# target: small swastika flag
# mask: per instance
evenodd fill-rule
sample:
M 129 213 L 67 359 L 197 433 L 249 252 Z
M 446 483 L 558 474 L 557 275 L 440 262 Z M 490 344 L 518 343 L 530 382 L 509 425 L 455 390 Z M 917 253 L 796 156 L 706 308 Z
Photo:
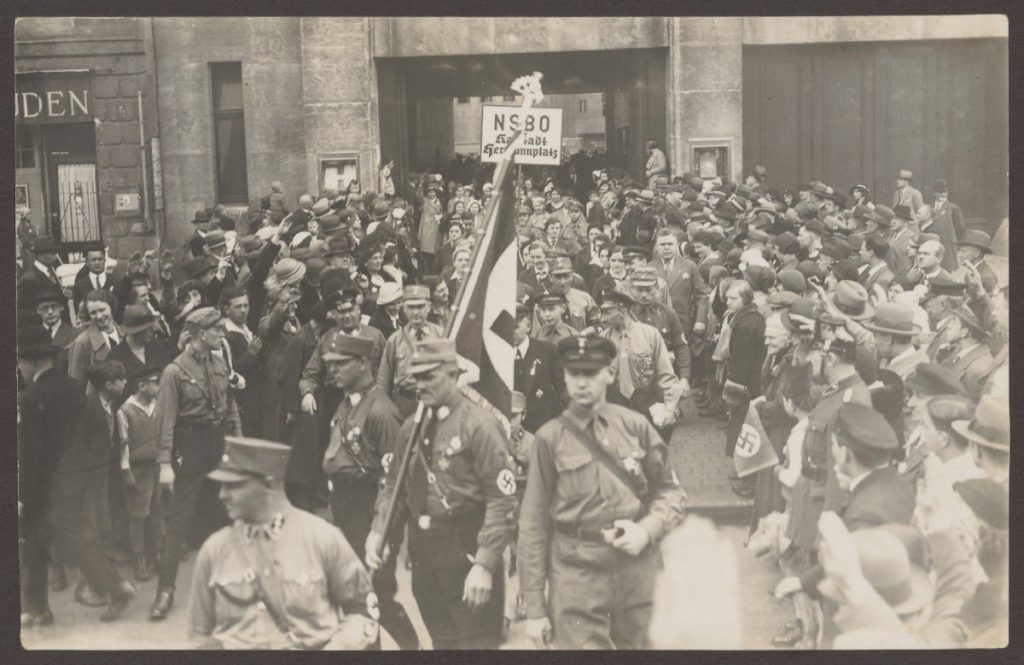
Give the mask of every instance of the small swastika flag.
M 733 457 L 734 466 L 738 477 L 742 478 L 764 469 L 770 468 L 779 463 L 779 459 L 765 431 L 755 404 L 751 403 L 737 439 Z

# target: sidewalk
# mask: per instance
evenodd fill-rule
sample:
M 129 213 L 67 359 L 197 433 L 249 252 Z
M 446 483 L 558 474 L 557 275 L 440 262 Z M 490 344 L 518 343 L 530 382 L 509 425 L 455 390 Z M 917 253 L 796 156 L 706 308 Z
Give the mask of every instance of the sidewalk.
M 682 413 L 669 446 L 670 458 L 679 477 L 680 483 L 687 493 L 687 510 L 700 513 L 716 519 L 723 518 L 738 519 L 746 517 L 752 504 L 751 500 L 741 498 L 732 492 L 728 478 L 734 470 L 731 458 L 725 457 L 725 421 L 717 419 L 698 416 L 696 404 L 688 398 L 682 404 Z

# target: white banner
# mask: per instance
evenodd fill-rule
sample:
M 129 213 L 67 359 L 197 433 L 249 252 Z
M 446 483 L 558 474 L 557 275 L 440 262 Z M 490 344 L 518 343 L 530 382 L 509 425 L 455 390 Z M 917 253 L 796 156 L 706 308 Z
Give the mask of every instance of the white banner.
M 518 164 L 539 165 L 559 165 L 561 160 L 562 116 L 562 108 L 538 108 L 524 109 L 520 107 L 484 105 L 482 116 L 481 149 L 481 161 L 486 162 L 497 163 L 515 131 L 522 128 L 524 135 L 522 145 L 514 152 L 514 162 Z

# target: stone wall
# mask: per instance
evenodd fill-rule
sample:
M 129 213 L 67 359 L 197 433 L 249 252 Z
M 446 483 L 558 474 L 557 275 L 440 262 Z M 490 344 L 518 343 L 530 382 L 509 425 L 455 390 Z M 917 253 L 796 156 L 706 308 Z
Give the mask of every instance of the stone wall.
M 165 246 L 179 249 L 193 232 L 191 224 L 195 211 L 217 204 L 212 100 L 209 63 L 242 62 L 248 195 L 252 203 L 269 193 L 271 180 L 279 180 L 284 187 L 287 205 L 294 208 L 298 196 L 309 190 L 305 171 L 306 153 L 302 100 L 303 81 L 302 52 L 298 18 L 153 18 L 161 126 L 163 179 L 167 218 Z
M 319 189 L 319 158 L 323 155 L 348 152 L 359 153 L 359 176 L 363 191 L 377 190 L 377 168 L 380 160 L 377 79 L 373 61 L 371 19 L 355 17 L 311 18 L 301 18 L 301 71 L 302 83 L 301 110 L 306 148 L 305 161 L 306 186 L 311 192 Z

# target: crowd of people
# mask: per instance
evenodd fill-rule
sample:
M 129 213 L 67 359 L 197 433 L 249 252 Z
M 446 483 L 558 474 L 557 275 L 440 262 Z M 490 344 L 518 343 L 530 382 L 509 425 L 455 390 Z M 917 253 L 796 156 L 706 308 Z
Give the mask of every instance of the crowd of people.
M 133 580 L 159 579 L 149 618 L 162 621 L 173 611 L 179 564 L 196 548 L 190 625 L 200 644 L 244 648 L 312 648 L 378 644 L 377 621 L 404 650 L 421 645 L 405 609 L 396 599 L 396 555 L 406 540 L 416 603 L 435 648 L 495 648 L 519 618 L 538 647 L 639 648 L 651 645 L 652 603 L 661 564 L 658 542 L 682 521 L 686 499 L 666 454 L 685 399 L 725 422 L 724 454 L 733 456 L 749 412 L 756 409 L 780 464 L 733 480 L 734 492 L 753 499 L 751 542 L 769 540 L 784 576 L 774 593 L 792 598 L 797 619 L 775 643 L 794 646 L 962 646 L 1005 637 L 1009 455 L 1007 290 L 986 262 L 990 236 L 968 227 L 943 182 L 928 206 L 903 170 L 892 206 L 873 201 L 867 187 L 857 184 L 847 195 L 820 181 L 779 192 L 760 166 L 741 184 L 668 173 L 652 146 L 643 183 L 606 168 L 553 174 L 530 169 L 516 182 L 517 294 L 512 412 L 508 426 L 463 393 L 455 348 L 444 336 L 495 186 L 422 173 L 402 187 L 363 192 L 359 183 L 290 200 L 279 183 L 239 221 L 219 207 L 197 211 L 185 246 L 113 261 L 101 244 L 88 248 L 72 287 L 57 278 L 58 246 L 50 236 L 32 237 L 23 248 L 18 287 L 19 461 L 22 627 L 52 624 L 47 590 L 68 587 L 67 566 L 80 570 L 74 599 L 117 621 L 138 592 Z M 405 442 L 417 431 L 423 439 L 404 460 Z

